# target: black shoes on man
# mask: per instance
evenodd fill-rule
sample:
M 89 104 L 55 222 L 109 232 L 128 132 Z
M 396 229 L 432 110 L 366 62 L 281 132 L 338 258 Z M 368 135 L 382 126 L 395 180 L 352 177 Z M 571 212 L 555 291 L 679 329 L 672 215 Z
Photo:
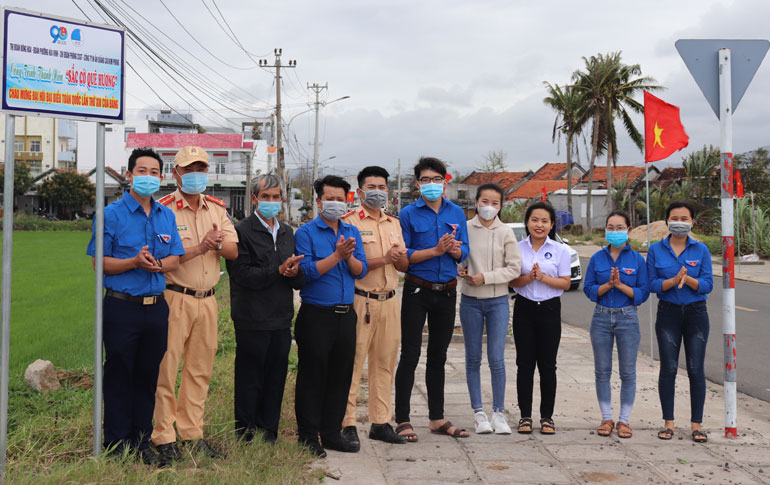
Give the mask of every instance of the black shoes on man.
M 406 443 L 406 439 L 402 436 L 398 435 L 389 423 L 383 424 L 372 424 L 369 433 L 369 439 L 381 441 L 392 444 L 402 444 Z

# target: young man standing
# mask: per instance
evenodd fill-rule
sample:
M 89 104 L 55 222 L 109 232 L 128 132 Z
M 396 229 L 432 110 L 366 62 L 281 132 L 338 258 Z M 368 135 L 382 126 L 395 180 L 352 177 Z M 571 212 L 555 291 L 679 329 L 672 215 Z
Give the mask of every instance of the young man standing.
M 391 405 L 395 363 L 401 338 L 400 317 L 400 305 L 395 295 L 399 280 L 398 271 L 406 271 L 408 264 L 399 218 L 383 211 L 388 199 L 388 173 L 383 167 L 371 166 L 363 169 L 358 175 L 358 195 L 362 202 L 360 208 L 345 215 L 341 221 L 359 228 L 368 265 L 368 272 L 364 278 L 355 281 L 354 307 L 357 315 L 355 360 L 346 413 L 343 422 L 343 437 L 356 447 L 360 446 L 356 425 L 356 403 L 363 366 L 368 357 L 369 418 L 371 423 L 369 438 L 395 444 L 404 443 L 406 439 L 397 435 L 389 423 L 392 417 Z
M 103 390 L 104 400 L 104 446 L 110 455 L 120 455 L 125 450 L 136 450 L 139 458 L 149 465 L 168 465 L 165 460 L 161 461 L 149 446 L 159 366 L 167 347 L 169 306 L 164 299 L 165 273 L 175 270 L 184 251 L 173 212 L 156 202 L 151 196 L 159 190 L 163 161 L 152 149 L 134 149 L 128 160 L 127 179 L 132 188 L 122 198 L 106 207 L 104 213 L 104 286 L 106 290 L 103 307 L 103 341 L 105 349 Z M 87 247 L 87 254 L 95 258 L 95 232 Z
M 468 254 L 468 241 L 465 215 L 461 208 L 443 197 L 446 184 L 446 166 L 441 160 L 430 157 L 422 157 L 414 168 L 416 188 L 420 191 L 422 197 L 401 211 L 400 218 L 409 264 L 403 290 L 401 317 L 402 338 L 400 359 L 395 379 L 397 432 L 408 441 L 416 442 L 418 438 L 410 422 L 410 399 L 414 381 L 414 376 L 420 355 L 423 329 L 427 317 L 429 332 L 427 351 L 426 380 L 431 431 L 457 437 L 468 437 L 467 431 L 458 428 L 444 418 L 444 389 L 446 353 L 453 333 L 456 309 L 457 264 L 465 260 Z
M 314 182 L 319 217 L 297 229 L 295 236 L 296 256 L 304 256 L 299 265 L 305 276 L 306 284 L 300 292 L 302 303 L 295 322 L 295 338 L 298 349 L 298 367 L 295 403 L 299 441 L 320 457 L 326 456 L 325 448 L 346 452 L 355 452 L 359 450 L 341 436 L 341 425 L 345 412 L 353 368 L 356 342 L 356 314 L 353 307 L 355 279 L 363 278 L 367 272 L 366 256 L 358 229 L 339 220 L 347 211 L 346 201 L 350 185 L 340 177 L 330 175 Z M 323 445 L 318 441 L 319 432 Z
M 185 253 L 180 259 L 179 268 L 167 275 L 165 298 L 169 305 L 168 349 L 161 363 L 157 389 L 152 440 L 162 457 L 168 460 L 181 459 L 181 453 L 177 445 L 177 433 L 183 444 L 192 446 L 212 459 L 220 456 L 203 438 L 203 423 L 204 409 L 217 348 L 218 309 L 214 291 L 220 275 L 220 256 L 232 261 L 237 255 L 237 235 L 222 200 L 204 194 L 208 180 L 209 158 L 206 151 L 198 147 L 186 146 L 175 155 L 173 175 L 179 189 L 157 201 L 174 212 Z M 178 396 L 175 392 L 180 359 L 183 363 Z

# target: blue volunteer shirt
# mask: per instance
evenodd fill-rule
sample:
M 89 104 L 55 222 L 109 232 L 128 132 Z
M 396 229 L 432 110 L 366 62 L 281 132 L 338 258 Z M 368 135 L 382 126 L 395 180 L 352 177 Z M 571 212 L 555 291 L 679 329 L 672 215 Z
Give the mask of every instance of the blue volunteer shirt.
M 686 247 L 678 257 L 670 246 L 670 235 L 664 239 L 651 245 L 647 255 L 647 268 L 650 291 L 655 292 L 661 300 L 674 304 L 683 305 L 706 300 L 706 295 L 712 291 L 713 287 L 712 264 L 711 255 L 705 244 L 696 241 L 688 236 Z M 662 290 L 662 282 L 675 276 L 683 266 L 687 268 L 687 274 L 699 282 L 698 290 L 693 290 L 685 284 L 680 290 L 677 285 L 664 292 Z
M 366 256 L 359 230 L 354 226 L 339 221 L 337 233 L 323 221 L 320 216 L 300 227 L 295 234 L 295 243 L 296 255 L 305 255 L 300 262 L 300 267 L 304 271 L 306 283 L 300 293 L 303 302 L 323 306 L 327 306 L 353 303 L 355 286 L 354 279 L 360 279 L 366 275 L 368 266 L 366 260 Z M 336 249 L 336 244 L 340 236 L 347 238 L 354 237 L 356 242 L 354 257 L 363 263 L 362 273 L 356 276 L 351 275 L 347 261 L 341 261 L 324 274 L 320 274 L 317 268 L 317 262 L 331 255 Z
M 143 208 L 129 192 L 125 192 L 122 198 L 106 207 L 104 211 L 104 256 L 122 259 L 134 258 L 144 246 L 148 246 L 148 250 L 157 260 L 172 255 L 184 255 L 184 249 L 178 232 L 174 213 L 169 209 L 159 204 L 153 199 L 149 216 L 146 215 Z M 136 268 L 120 274 L 112 275 L 104 275 L 104 288 L 136 296 L 161 295 L 165 289 L 165 276 L 161 273 L 152 273 L 140 268 Z M 95 220 L 92 235 L 86 253 L 91 256 L 95 256 Z
M 437 213 L 425 203 L 421 196 L 417 201 L 404 208 L 399 215 L 408 258 L 416 251 L 433 248 L 438 244 L 440 238 L 445 234 L 450 234 L 455 231 L 455 239 L 461 241 L 461 258 L 457 261 L 448 253 L 414 264 L 410 263 L 408 268 L 407 273 L 422 279 L 436 283 L 445 283 L 457 278 L 457 264 L 465 260 L 468 255 L 468 239 L 466 218 L 462 208 L 442 197 L 440 209 Z
M 622 249 L 617 260 L 613 260 L 610 250 L 610 245 L 605 246 L 602 250 L 596 252 L 591 258 L 586 272 L 583 291 L 590 300 L 595 302 L 602 306 L 610 308 L 620 308 L 628 306 L 639 306 L 647 300 L 650 292 L 648 282 L 647 267 L 643 256 L 632 249 L 627 243 Z M 633 289 L 633 299 L 629 297 L 618 288 L 612 288 L 602 296 L 598 296 L 599 287 L 610 280 L 611 268 L 618 268 L 620 281 Z

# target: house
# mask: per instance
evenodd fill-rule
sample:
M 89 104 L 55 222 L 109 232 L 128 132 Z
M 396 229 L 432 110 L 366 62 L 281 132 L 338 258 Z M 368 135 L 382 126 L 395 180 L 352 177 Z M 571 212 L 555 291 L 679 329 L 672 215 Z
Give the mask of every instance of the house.
M 567 182 L 568 168 L 566 163 L 546 163 L 535 172 L 510 192 L 506 194 L 505 203 L 523 202 L 531 199 L 540 198 L 543 194 L 544 188 L 547 195 L 555 191 L 567 188 Z M 573 184 L 577 183 L 581 177 L 585 174 L 585 170 L 577 164 L 573 164 L 572 172 Z
M 636 165 L 619 165 L 610 168 L 614 184 L 627 178 L 629 183 L 629 188 L 637 186 L 640 182 L 644 184 L 645 167 Z M 607 174 L 606 167 L 594 167 L 593 180 L 593 188 L 607 188 Z M 650 181 L 655 180 L 659 176 L 660 172 L 654 165 L 649 165 L 650 173 Z M 580 181 L 580 187 L 587 188 L 589 175 L 585 174 Z
M 68 170 L 76 170 L 77 130 L 77 123 L 71 120 L 34 116 L 18 116 L 15 121 L 15 135 L 13 140 L 14 158 L 16 163 L 23 162 L 28 165 L 32 176 L 38 176 L 53 168 Z M 5 116 L 0 118 L 0 133 L 5 133 Z
M 124 191 L 129 189 L 129 185 L 125 175 L 118 172 L 111 167 L 105 167 L 104 180 L 104 203 L 105 207 L 121 198 L 122 198 Z M 94 168 L 87 172 L 86 174 L 92 184 L 96 185 L 96 169 Z M 87 213 L 94 210 L 93 206 L 85 209 Z
M 567 180 L 567 163 L 546 163 L 533 174 L 530 180 Z M 579 164 L 573 163 L 572 174 L 574 184 L 587 172 Z
M 469 186 L 479 186 L 488 183 L 494 183 L 500 186 L 503 190 L 505 195 L 509 194 L 527 180 L 533 175 L 533 171 L 521 172 L 480 172 L 474 171 L 463 180 L 462 184 Z M 475 193 L 471 195 L 475 199 Z

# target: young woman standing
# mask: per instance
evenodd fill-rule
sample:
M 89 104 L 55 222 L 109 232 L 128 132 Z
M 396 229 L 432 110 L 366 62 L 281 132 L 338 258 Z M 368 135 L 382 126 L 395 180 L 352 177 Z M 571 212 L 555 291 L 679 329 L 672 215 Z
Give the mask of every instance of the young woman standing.
M 508 298 L 508 283 L 520 275 L 521 261 L 520 250 L 513 231 L 496 217 L 501 207 L 504 192 L 498 185 L 489 183 L 479 186 L 476 196 L 476 216 L 467 222 L 469 253 L 468 259 L 460 265 L 462 278 L 461 287 L 460 317 L 463 331 L 466 354 L 466 378 L 474 417 L 476 433 L 511 434 L 504 412 L 506 376 L 504 358 L 504 352 L 510 312 Z M 483 408 L 481 394 L 480 369 L 482 353 L 482 342 L 485 326 L 487 338 L 487 359 L 491 374 L 493 398 L 493 412 L 491 424 Z
M 614 344 L 617 343 L 619 372 L 621 380 L 620 412 L 616 428 L 619 438 L 630 438 L 633 434 L 628 422 L 635 398 L 637 355 L 641 337 L 637 312 L 637 307 L 647 300 L 649 293 L 646 263 L 642 255 L 631 249 L 627 241 L 630 228 L 630 219 L 626 211 L 613 211 L 606 219 L 606 239 L 609 244 L 592 256 L 585 275 L 584 292 L 589 299 L 596 303 L 590 327 L 590 334 L 594 357 L 596 392 L 603 419 L 596 433 L 601 436 L 610 436 L 615 425 L 612 418 L 610 377 L 612 373 L 612 357 Z
M 546 202 L 538 202 L 528 207 L 525 214 L 525 230 L 528 237 L 519 242 L 522 259 L 521 275 L 509 283 L 517 292 L 512 323 L 517 356 L 517 392 L 521 418 L 518 425 L 518 432 L 524 434 L 531 433 L 533 428 L 532 413 L 532 398 L 535 365 L 539 368 L 541 393 L 540 416 L 540 431 L 544 434 L 555 434 L 555 427 L 552 419 L 556 390 L 556 360 L 561 334 L 561 308 L 560 295 L 570 287 L 570 257 L 567 246 L 555 241 L 555 210 Z
M 712 264 L 711 255 L 706 245 L 693 239 L 688 235 L 692 228 L 695 212 L 693 207 L 688 202 L 674 201 L 666 209 L 666 219 L 670 235 L 662 240 L 651 245 L 648 252 L 647 265 L 650 290 L 656 293 L 659 300 L 655 327 L 660 355 L 659 394 L 665 427 L 657 434 L 660 439 L 671 440 L 674 433 L 674 397 L 680 347 L 684 343 L 690 390 L 692 440 L 700 443 L 708 441 L 708 436 L 701 430 L 706 390 L 704 364 L 709 331 L 709 320 L 706 304 L 707 294 L 713 290 Z

